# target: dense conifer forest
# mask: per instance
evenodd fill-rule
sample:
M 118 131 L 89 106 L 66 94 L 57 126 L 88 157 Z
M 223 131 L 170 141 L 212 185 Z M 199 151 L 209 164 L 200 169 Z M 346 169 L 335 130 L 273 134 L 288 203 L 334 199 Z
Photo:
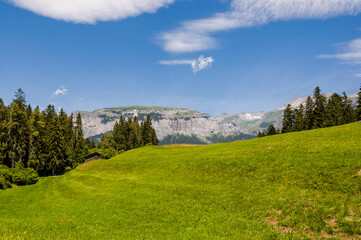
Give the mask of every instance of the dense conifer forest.
M 82 130 L 82 122 L 80 114 L 77 115 L 74 123 L 74 117 L 71 113 L 69 116 L 61 109 L 58 114 L 53 105 L 48 105 L 46 109 L 41 112 L 38 106 L 32 109 L 31 105 L 26 102 L 24 92 L 19 88 L 13 100 L 9 106 L 5 105 L 2 99 L 0 99 L 0 188 L 4 188 L 9 187 L 11 183 L 22 185 L 31 184 L 37 181 L 37 176 L 45 176 L 61 174 L 72 169 L 82 162 L 85 146 L 85 142 Z
M 149 115 L 147 116 L 146 120 L 139 124 L 137 117 L 133 119 L 126 119 L 121 117 L 119 122 L 116 123 L 112 134 L 105 135 L 99 145 L 100 150 L 96 148 L 96 144 L 88 139 L 84 139 L 82 128 L 82 120 L 79 112 L 75 117 L 73 114 L 67 115 L 62 108 L 58 113 L 53 105 L 48 105 L 46 109 L 42 111 L 36 106 L 33 110 L 31 105 L 26 103 L 24 91 L 18 89 L 13 100 L 7 107 L 0 98 L 0 189 L 11 187 L 11 184 L 25 185 L 35 183 L 39 176 L 48 176 L 62 174 L 74 168 L 84 162 L 84 156 L 92 151 L 99 150 L 102 154 L 104 158 L 109 158 L 114 156 L 120 152 L 148 145 L 155 145 L 159 143 Z
M 257 137 L 260 137 L 282 133 L 294 132 L 329 127 L 351 123 L 357 121 L 361 121 L 361 86 L 358 95 L 356 106 L 352 106 L 352 103 L 344 91 L 342 95 L 335 93 L 328 99 L 321 94 L 321 89 L 317 86 L 314 91 L 313 96 L 308 96 L 305 106 L 302 104 L 297 108 L 293 109 L 289 103 L 284 110 L 284 115 L 282 125 L 282 129 L 276 129 L 274 125 L 271 124 L 266 132 L 259 132 Z
M 102 154 L 103 158 L 108 158 L 112 157 L 121 152 L 126 151 L 144 146 L 151 145 L 157 145 L 159 141 L 158 141 L 155 130 L 152 125 L 152 120 L 149 113 L 144 121 L 139 121 L 137 116 L 133 116 L 135 117 L 126 119 L 125 117 L 121 116 L 119 120 L 115 124 L 112 132 L 107 133 L 102 137 L 101 141 L 98 146 L 99 150 Z M 89 143 L 89 148 L 95 147 L 94 139 L 93 141 L 87 140 L 88 145 Z

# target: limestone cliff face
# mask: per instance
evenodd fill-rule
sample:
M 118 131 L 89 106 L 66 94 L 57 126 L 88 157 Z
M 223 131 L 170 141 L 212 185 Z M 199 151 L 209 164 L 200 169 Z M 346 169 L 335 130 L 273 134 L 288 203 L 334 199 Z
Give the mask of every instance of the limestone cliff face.
M 140 121 L 144 119 L 148 113 L 153 120 L 153 125 L 156 131 L 158 138 L 161 139 L 169 135 L 173 135 L 179 133 L 185 135 L 190 135 L 195 134 L 201 137 L 206 137 L 215 134 L 221 133 L 225 136 L 242 133 L 252 135 L 254 133 L 229 122 L 222 122 L 218 119 L 209 115 L 192 110 L 180 108 L 141 107 L 123 107 L 119 108 L 112 108 L 96 110 L 92 112 L 81 112 L 83 124 L 83 129 L 85 137 L 90 137 L 111 131 L 116 121 L 118 121 L 121 115 L 127 118 L 132 118 L 137 115 Z

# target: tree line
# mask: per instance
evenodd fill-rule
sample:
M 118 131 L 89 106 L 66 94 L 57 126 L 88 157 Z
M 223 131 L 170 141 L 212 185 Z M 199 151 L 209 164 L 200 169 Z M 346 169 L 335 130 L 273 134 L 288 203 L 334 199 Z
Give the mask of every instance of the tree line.
M 150 115 L 148 114 L 145 120 L 140 122 L 137 116 L 127 119 L 122 116 L 120 118 L 115 124 L 112 132 L 104 135 L 101 140 L 98 147 L 104 150 L 107 150 L 113 152 L 113 154 L 137 148 L 144 146 L 151 145 L 157 145 L 158 141 L 155 130 L 152 125 L 152 121 Z M 92 142 L 88 141 L 91 145 L 95 145 Z
M 97 147 L 94 141 L 84 138 L 82 128 L 82 120 L 79 112 L 75 118 L 73 114 L 67 115 L 62 108 L 58 113 L 55 109 L 54 105 L 48 105 L 46 109 L 41 112 L 38 106 L 32 109 L 31 105 L 26 103 L 25 94 L 21 89 L 18 89 L 12 101 L 7 107 L 0 97 L 0 190 L 11 186 L 11 184 L 25 185 L 35 183 L 39 176 L 47 176 L 61 174 L 74 168 L 79 164 L 84 162 L 84 156 L 94 149 L 98 147 L 103 149 L 99 150 L 105 158 L 109 158 L 120 152 L 148 145 L 158 145 L 158 140 L 149 114 L 145 120 L 139 123 L 137 116 L 132 119 L 125 119 L 122 115 L 119 121 L 115 125 L 112 134 L 105 135 Z
M 46 109 L 41 112 L 38 106 L 32 109 L 31 105 L 26 103 L 24 91 L 18 89 L 12 102 L 7 107 L 0 98 L 0 171 L 0 176 L 8 175 L 24 169 L 29 168 L 35 170 L 38 175 L 45 176 L 60 174 L 73 168 L 82 162 L 82 158 L 84 153 L 85 143 L 82 130 L 82 122 L 80 114 L 77 115 L 75 122 L 73 114 L 68 116 L 62 108 L 58 114 L 53 105 L 48 105 Z M 10 178 L 10 182 L 14 182 L 13 178 Z
M 301 131 L 334 126 L 350 123 L 357 121 L 361 121 L 361 86 L 358 95 L 356 106 L 354 107 L 345 92 L 341 95 L 335 93 L 328 99 L 321 94 L 321 89 L 317 86 L 312 97 L 308 95 L 305 105 L 301 104 L 298 108 L 292 109 L 292 106 L 289 104 L 285 107 L 282 124 L 282 129 L 276 129 L 272 123 L 265 132 L 259 132 L 257 137 L 261 137 L 269 135 L 274 135 L 279 133 L 283 133 Z

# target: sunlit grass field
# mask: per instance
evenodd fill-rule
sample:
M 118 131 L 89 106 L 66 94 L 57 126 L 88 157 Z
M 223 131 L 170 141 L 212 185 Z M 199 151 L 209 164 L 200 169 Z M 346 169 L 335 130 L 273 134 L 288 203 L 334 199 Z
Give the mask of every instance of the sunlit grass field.
M 101 160 L 82 165 L 63 176 L 42 178 L 33 186 L 16 187 L 0 192 L 0 239 L 306 239 L 311 238 L 356 239 L 361 237 L 361 166 L 361 122 L 343 126 L 281 135 L 231 143 L 206 146 L 179 146 L 147 147 L 126 152 L 110 160 Z

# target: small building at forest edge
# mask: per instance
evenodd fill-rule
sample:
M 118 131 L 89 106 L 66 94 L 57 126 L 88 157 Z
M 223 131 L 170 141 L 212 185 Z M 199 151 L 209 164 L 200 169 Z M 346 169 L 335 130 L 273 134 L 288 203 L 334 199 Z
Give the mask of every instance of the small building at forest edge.
M 99 152 L 96 152 L 92 153 L 88 155 L 83 157 L 83 159 L 85 159 L 84 163 L 85 163 L 96 160 L 101 159 L 101 153 Z

